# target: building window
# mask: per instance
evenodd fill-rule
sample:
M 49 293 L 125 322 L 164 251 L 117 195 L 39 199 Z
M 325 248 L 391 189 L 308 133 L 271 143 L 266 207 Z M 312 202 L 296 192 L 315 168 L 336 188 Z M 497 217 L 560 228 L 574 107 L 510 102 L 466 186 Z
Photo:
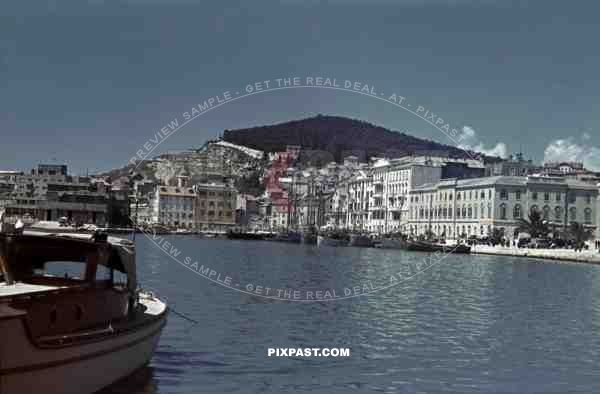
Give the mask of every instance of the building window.
M 515 194 L 516 200 L 521 200 L 521 191 L 517 190 Z
M 522 209 L 520 204 L 516 204 L 518 205 L 515 205 L 513 215 L 515 219 L 521 219 L 522 217 Z
M 591 204 L 592 199 L 591 195 L 587 194 L 589 195 L 586 195 L 586 204 Z
M 570 204 L 571 202 L 571 204 L 576 202 L 576 194 L 573 192 L 572 192 L 568 194 L 568 200 Z
M 507 218 L 507 208 L 506 204 L 501 204 L 500 207 L 500 219 L 502 220 L 506 220 Z
M 484 204 L 482 202 L 480 209 L 481 207 L 481 218 L 484 218 L 485 216 L 484 208 Z
M 488 204 L 488 213 L 487 217 L 491 219 L 492 217 L 492 208 L 491 204 Z
M 471 206 L 469 206 L 468 209 L 468 218 L 471 219 L 473 218 L 473 210 Z
M 508 193 L 504 188 L 502 191 L 501 189 L 500 195 L 500 199 L 503 200 L 508 200 Z
M 569 211 L 570 215 L 570 220 L 571 222 L 575 222 L 577 219 L 577 209 L 575 207 L 571 207 Z
M 481 191 L 480 195 L 480 199 L 483 200 L 485 199 L 485 192 L 483 191 Z
M 561 193 L 556 193 L 556 201 L 559 202 L 561 201 Z
M 563 218 L 562 212 L 562 208 L 560 207 L 556 207 L 555 210 L 555 220 L 559 222 L 561 222 Z
M 549 201 L 550 199 L 550 193 L 546 192 L 544 194 L 544 201 Z
M 585 213 L 585 224 L 592 224 L 592 211 L 590 208 L 586 208 Z
M 530 209 L 530 213 L 538 212 L 539 210 L 539 209 L 537 205 L 533 205 Z
M 549 220 L 550 216 L 550 207 L 548 206 L 544 206 L 543 211 L 543 217 L 545 220 Z
M 533 201 L 537 201 L 538 197 L 538 193 L 536 192 L 532 192 L 532 199 Z

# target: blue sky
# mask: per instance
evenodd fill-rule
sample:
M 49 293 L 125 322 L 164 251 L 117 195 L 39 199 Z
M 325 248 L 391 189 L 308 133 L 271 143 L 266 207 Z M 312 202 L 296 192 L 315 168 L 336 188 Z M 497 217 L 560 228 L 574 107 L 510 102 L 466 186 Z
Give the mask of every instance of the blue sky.
M 176 0 L 80 1 L 3 1 L 0 11 L 0 132 L 3 138 L 0 147 L 0 169 L 28 169 L 40 162 L 66 162 L 77 173 L 123 166 L 165 123 L 206 99 L 230 91 L 238 91 L 251 83 L 279 78 L 318 76 L 364 82 L 382 91 L 396 93 L 431 110 L 465 135 L 464 142 L 487 152 L 506 154 L 522 151 L 531 159 L 583 160 L 588 167 L 600 170 L 600 81 L 600 56 L 595 40 L 600 34 L 597 18 L 600 6 L 591 1 L 526 1 L 414 0 L 250 1 L 244 2 Z M 246 97 L 209 112 L 180 129 L 161 145 L 160 151 L 198 146 L 224 129 L 279 122 L 321 113 L 348 116 L 452 145 L 452 141 L 423 120 L 384 102 L 348 92 L 316 89 L 292 89 Z

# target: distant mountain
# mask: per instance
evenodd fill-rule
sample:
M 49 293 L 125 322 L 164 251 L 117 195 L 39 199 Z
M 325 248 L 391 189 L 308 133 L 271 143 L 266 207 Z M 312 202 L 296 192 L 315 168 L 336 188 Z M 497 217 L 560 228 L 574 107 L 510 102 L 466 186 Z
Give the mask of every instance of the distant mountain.
M 223 139 L 228 142 L 268 152 L 284 151 L 288 145 L 297 145 L 305 149 L 321 150 L 331 153 L 336 161 L 340 162 L 344 157 L 353 154 L 363 160 L 377 156 L 398 157 L 414 154 L 438 155 L 453 158 L 476 158 L 479 154 L 475 152 L 468 153 L 459 148 L 416 137 L 400 132 L 393 131 L 362 121 L 336 116 L 319 116 L 272 125 L 224 131 Z M 503 160 L 499 158 L 482 155 L 485 162 L 494 162 Z

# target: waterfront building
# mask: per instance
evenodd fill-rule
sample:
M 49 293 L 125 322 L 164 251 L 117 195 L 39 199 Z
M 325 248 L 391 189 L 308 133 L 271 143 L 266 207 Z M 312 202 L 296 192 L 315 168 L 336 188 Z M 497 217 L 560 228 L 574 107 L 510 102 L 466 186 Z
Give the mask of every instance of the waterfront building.
M 56 221 L 62 217 L 66 217 L 70 222 L 83 224 L 88 223 L 104 225 L 109 221 L 110 197 L 110 189 L 102 188 L 89 177 L 75 176 L 68 175 L 68 169 L 66 165 L 40 164 L 36 169 L 32 169 L 30 173 L 15 173 L 8 175 L 10 183 L 14 182 L 14 186 L 8 186 L 3 198 L 3 203 L 8 216 L 22 216 L 26 215 L 38 220 L 47 220 Z
M 408 215 L 410 208 L 409 194 L 412 189 L 424 184 L 437 182 L 447 178 L 471 178 L 484 176 L 485 168 L 481 162 L 475 160 L 455 159 L 446 157 L 411 156 L 395 159 L 381 159 L 374 162 L 371 167 L 371 173 L 372 183 L 370 192 L 369 209 L 370 214 L 367 229 L 372 232 L 384 233 L 405 230 L 408 219 Z
M 414 235 L 425 234 L 429 231 L 436 235 L 450 239 L 472 236 L 490 236 L 494 228 L 500 229 L 508 239 L 515 239 L 518 235 L 517 227 L 521 218 L 526 219 L 530 211 L 535 210 L 540 212 L 551 228 L 563 229 L 573 222 L 579 222 L 592 229 L 597 229 L 598 187 L 576 180 L 548 177 L 515 177 L 498 176 L 494 177 L 457 180 L 449 179 L 415 188 L 410 193 L 409 232 Z
M 163 185 L 156 188 L 154 201 L 151 205 L 153 212 L 151 223 L 157 223 L 163 225 L 181 228 L 192 229 L 194 226 L 194 210 L 196 194 L 193 188 L 183 185 L 179 186 L 165 186 Z
M 229 184 L 212 182 L 206 183 L 196 184 L 192 190 L 195 194 L 193 200 L 193 205 L 195 209 L 193 223 L 194 227 L 198 230 L 205 231 L 227 231 L 236 225 L 236 216 L 237 192 L 235 188 Z

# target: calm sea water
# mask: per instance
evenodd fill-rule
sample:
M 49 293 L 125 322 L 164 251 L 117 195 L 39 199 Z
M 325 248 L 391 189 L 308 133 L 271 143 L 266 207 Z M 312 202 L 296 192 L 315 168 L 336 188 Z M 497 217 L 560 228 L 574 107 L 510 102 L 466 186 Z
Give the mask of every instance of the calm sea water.
M 600 267 L 491 256 L 449 256 L 433 267 L 399 286 L 363 297 L 330 302 L 310 303 L 273 302 L 225 288 L 194 274 L 168 257 L 143 236 L 137 236 L 140 284 L 152 289 L 180 313 L 198 321 L 196 326 L 172 313 L 155 356 L 148 367 L 104 391 L 108 393 L 370 393 L 554 393 L 600 393 Z M 374 284 L 387 281 L 390 275 L 424 259 L 427 255 L 396 250 L 333 248 L 264 242 L 199 239 L 192 236 L 171 236 L 168 240 L 181 251 L 180 257 L 187 256 L 233 278 L 232 283 L 302 290 L 341 289 L 369 282 Z M 327 358 L 267 357 L 267 348 L 337 347 L 350 349 L 350 357 Z

